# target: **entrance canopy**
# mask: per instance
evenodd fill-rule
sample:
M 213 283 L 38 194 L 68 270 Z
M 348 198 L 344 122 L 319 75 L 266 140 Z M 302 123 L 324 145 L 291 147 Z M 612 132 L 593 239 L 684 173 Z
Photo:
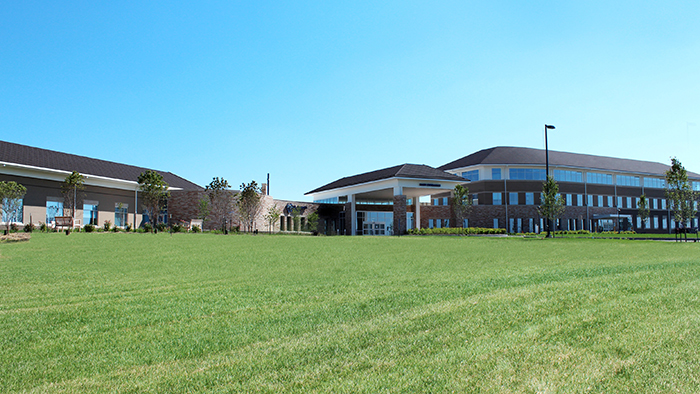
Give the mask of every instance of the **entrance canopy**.
M 458 176 L 442 171 L 426 165 L 404 164 L 396 166 L 343 178 L 324 185 L 305 194 L 312 196 L 314 201 L 324 202 L 338 198 L 354 195 L 359 200 L 391 201 L 395 195 L 403 195 L 412 198 L 449 191 L 459 184 L 465 183 L 467 180 Z
M 349 229 L 351 234 L 357 234 L 357 223 L 356 204 L 393 204 L 394 224 L 394 234 L 403 233 L 407 223 L 415 223 L 417 229 L 420 225 L 419 198 L 423 196 L 447 192 L 453 190 L 455 186 L 467 182 L 464 178 L 424 165 L 405 164 L 343 178 L 342 178 L 306 193 L 312 197 L 315 203 L 344 203 L 350 205 L 351 220 Z M 415 220 L 407 221 L 406 208 L 407 199 L 411 199 L 415 208 Z

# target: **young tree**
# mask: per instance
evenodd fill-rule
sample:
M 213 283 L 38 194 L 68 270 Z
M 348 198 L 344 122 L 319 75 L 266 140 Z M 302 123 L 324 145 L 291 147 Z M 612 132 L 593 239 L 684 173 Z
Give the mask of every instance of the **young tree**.
M 148 212 L 152 226 L 155 228 L 158 222 L 159 215 L 161 211 L 166 205 L 169 194 L 168 189 L 169 185 L 164 181 L 162 175 L 157 172 L 150 170 L 148 170 L 139 175 L 138 180 L 140 187 L 142 202 L 143 206 Z
M 670 208 L 673 212 L 675 221 L 678 225 L 682 226 L 696 215 L 697 211 L 695 204 L 698 198 L 698 193 L 692 190 L 691 184 L 688 178 L 687 172 L 680 162 L 674 156 L 671 167 L 666 173 L 666 187 L 665 194 L 670 203 Z
M 471 211 L 472 207 L 472 201 L 471 201 L 468 187 L 465 187 L 461 185 L 456 185 L 454 189 L 451 203 L 453 212 L 455 216 L 457 223 L 457 227 L 464 227 L 464 219 L 468 217 Z
M 319 216 L 317 212 L 312 212 L 307 218 L 306 230 L 310 232 L 317 233 L 318 230 L 318 226 Z
M 555 221 L 563 214 L 565 208 L 564 205 L 564 199 L 559 193 L 559 188 L 557 183 L 552 176 L 547 176 L 547 180 L 543 184 L 543 200 L 538 208 L 539 214 L 547 220 L 547 238 L 551 238 L 551 223 Z
M 638 208 L 638 217 L 640 218 L 642 225 L 643 230 L 646 226 L 646 221 L 650 215 L 649 204 L 648 200 L 645 194 L 642 194 L 639 199 Z
M 26 187 L 13 181 L 6 182 L 2 181 L 0 184 L 0 200 L 2 215 L 7 218 L 6 224 L 7 226 L 5 231 L 6 235 L 10 228 L 10 224 L 13 220 L 18 222 L 17 212 L 21 206 L 23 198 L 27 192 Z
M 302 212 L 300 207 L 295 207 L 292 211 L 292 219 L 294 227 L 294 231 L 299 231 L 301 230 L 300 225 L 301 220 L 300 217 Z
M 262 205 L 262 199 L 261 188 L 255 181 L 251 181 L 247 186 L 245 183 L 241 184 L 241 189 L 238 198 L 238 204 L 240 220 L 243 225 L 244 231 L 251 232 L 254 228 L 255 221 L 259 215 Z
M 209 198 L 207 217 L 212 221 L 215 228 L 220 228 L 224 231 L 226 231 L 226 225 L 233 209 L 233 193 L 229 190 L 230 186 L 228 181 L 223 178 L 214 177 L 211 183 L 204 188 Z M 201 212 L 202 204 L 200 201 L 200 214 Z
M 278 209 L 276 205 L 271 205 L 268 209 L 266 214 L 265 214 L 264 218 L 269 224 L 269 232 L 272 233 L 272 230 L 276 224 L 279 220 L 281 215 L 281 211 Z
M 74 171 L 69 175 L 67 176 L 61 185 L 61 191 L 68 209 L 70 209 L 70 214 L 74 221 L 75 219 L 75 211 L 79 202 L 83 199 L 84 179 L 83 175 L 75 171 Z

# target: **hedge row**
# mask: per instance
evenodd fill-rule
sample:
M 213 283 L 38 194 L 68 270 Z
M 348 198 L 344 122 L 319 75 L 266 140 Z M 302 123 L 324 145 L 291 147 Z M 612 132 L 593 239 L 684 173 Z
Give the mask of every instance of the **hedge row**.
M 484 228 L 471 227 L 467 228 L 432 228 L 410 229 L 407 234 L 414 235 L 424 235 L 445 234 L 462 235 L 485 234 L 506 234 L 505 229 L 497 228 L 498 229 L 490 228 Z

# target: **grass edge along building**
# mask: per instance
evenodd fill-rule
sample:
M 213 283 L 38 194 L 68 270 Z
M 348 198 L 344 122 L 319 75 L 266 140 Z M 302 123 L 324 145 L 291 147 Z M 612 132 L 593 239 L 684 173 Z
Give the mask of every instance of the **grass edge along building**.
M 422 171 L 416 171 L 417 165 L 402 165 L 343 178 L 308 192 L 316 203 L 344 204 L 346 234 L 368 234 L 377 235 L 403 233 L 404 228 L 460 227 L 456 222 L 449 203 L 454 185 L 462 183 L 469 187 L 473 203 L 472 211 L 462 226 L 504 228 L 510 233 L 538 232 L 544 229 L 544 218 L 540 217 L 537 208 L 541 201 L 542 184 L 545 179 L 545 150 L 517 147 L 494 147 L 476 152 L 436 168 L 424 166 Z M 665 194 L 665 173 L 670 167 L 664 164 L 646 161 L 555 151 L 550 150 L 550 173 L 557 181 L 565 203 L 564 213 L 553 227 L 558 230 L 631 230 L 656 233 L 671 232 L 676 225 Z M 642 193 L 648 197 L 650 214 L 644 226 L 638 216 L 638 202 Z M 700 175 L 689 171 L 688 176 L 694 190 L 700 190 Z M 419 204 L 417 196 L 430 194 L 430 204 Z M 697 214 L 690 225 L 698 228 Z

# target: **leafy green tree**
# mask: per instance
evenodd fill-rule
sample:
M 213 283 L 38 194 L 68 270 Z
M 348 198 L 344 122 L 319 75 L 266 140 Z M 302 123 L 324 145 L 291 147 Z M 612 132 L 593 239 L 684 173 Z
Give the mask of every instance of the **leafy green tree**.
M 452 193 L 452 199 L 451 204 L 454 215 L 457 222 L 457 227 L 464 227 L 464 219 L 468 217 L 471 211 L 472 207 L 472 201 L 471 201 L 468 187 L 465 187 L 461 185 L 456 185 Z
M 26 195 L 26 187 L 13 181 L 7 181 L 9 182 L 2 181 L 0 184 L 0 201 L 2 213 L 3 216 L 7 217 L 7 221 L 6 223 L 7 227 L 5 233 L 9 231 L 11 221 L 18 221 L 16 217 L 16 213 L 21 205 L 23 197 Z
M 692 190 L 691 184 L 688 178 L 687 171 L 675 157 L 672 160 L 671 168 L 666 173 L 666 187 L 665 194 L 670 203 L 670 208 L 673 212 L 677 225 L 686 223 L 696 215 L 697 211 L 695 203 L 698 198 L 698 193 Z
M 640 218 L 642 225 L 643 230 L 646 226 L 646 221 L 649 217 L 650 213 L 648 200 L 645 194 L 642 194 L 639 199 L 638 208 L 638 217 Z
M 312 212 L 307 218 L 306 230 L 310 232 L 312 232 L 317 233 L 318 229 L 319 216 L 317 212 Z
M 551 223 L 556 221 L 563 213 L 565 208 L 563 198 L 559 193 L 559 188 L 557 183 L 552 176 L 547 176 L 547 180 L 543 184 L 543 192 L 542 190 L 543 200 L 538 208 L 539 214 L 547 220 L 547 238 L 551 238 Z
M 157 225 L 161 210 L 165 208 L 169 194 L 168 189 L 169 185 L 164 181 L 162 175 L 157 172 L 150 170 L 148 170 L 139 175 L 138 180 L 140 187 L 142 203 L 145 209 L 148 211 L 151 223 L 154 229 Z
M 295 231 L 300 231 L 301 214 L 301 210 L 299 207 L 295 207 L 292 211 L 292 219 L 294 228 L 292 229 Z
M 273 204 L 268 208 L 267 212 L 264 216 L 264 218 L 269 224 L 269 232 L 272 233 L 272 230 L 281 217 L 281 212 L 277 206 Z
M 201 219 L 208 219 L 213 222 L 213 228 L 220 228 L 225 232 L 227 223 L 230 225 L 230 217 L 233 210 L 233 194 L 230 188 L 228 181 L 223 178 L 214 177 L 211 183 L 205 187 L 205 191 L 209 198 L 207 214 L 205 218 Z M 202 204 L 200 201 L 200 214 L 201 212 Z
M 70 209 L 71 217 L 75 220 L 75 211 L 79 202 L 82 201 L 84 187 L 84 176 L 76 171 L 74 171 L 65 178 L 61 185 L 61 191 L 68 209 Z
M 242 183 L 238 199 L 239 216 L 244 230 L 249 232 L 253 231 L 256 220 L 260 213 L 262 206 L 262 195 L 260 186 L 254 181 L 252 181 L 248 184 Z

